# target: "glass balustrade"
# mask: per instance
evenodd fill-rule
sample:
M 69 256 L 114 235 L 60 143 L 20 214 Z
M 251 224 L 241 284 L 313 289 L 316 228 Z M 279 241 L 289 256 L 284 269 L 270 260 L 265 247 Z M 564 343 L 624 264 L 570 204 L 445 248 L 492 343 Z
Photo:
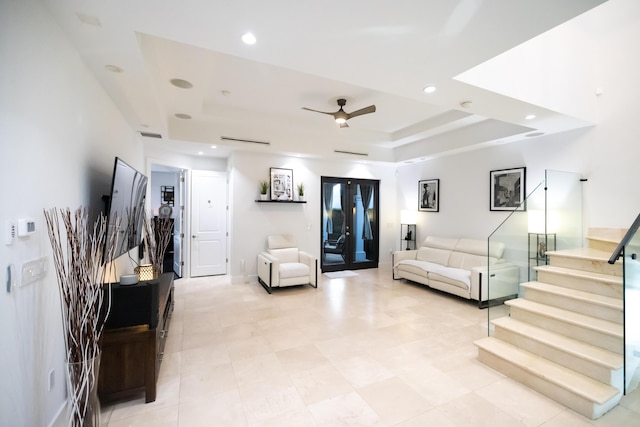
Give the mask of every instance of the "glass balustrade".
M 506 262 L 518 267 L 519 274 L 518 283 L 537 280 L 536 267 L 548 264 L 547 252 L 560 249 L 579 248 L 583 246 L 582 199 L 581 176 L 577 173 L 547 170 L 544 179 L 533 188 L 519 207 L 508 213 L 505 219 L 488 237 L 488 248 L 490 254 L 500 245 L 504 245 L 503 257 Z M 500 264 L 488 266 L 488 298 L 487 321 L 488 335 L 493 335 L 492 320 L 509 315 L 509 310 L 504 299 L 494 297 L 502 295 L 505 284 L 514 279 L 504 276 L 507 270 Z

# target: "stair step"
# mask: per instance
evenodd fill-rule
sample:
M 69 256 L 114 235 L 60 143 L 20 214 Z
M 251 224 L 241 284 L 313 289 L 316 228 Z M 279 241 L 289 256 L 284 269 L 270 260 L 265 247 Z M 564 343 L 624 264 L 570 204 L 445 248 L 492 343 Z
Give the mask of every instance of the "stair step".
M 621 388 L 623 381 L 623 356 L 596 346 L 562 335 L 535 326 L 509 317 L 503 317 L 491 321 L 495 328 L 495 337 L 513 345 L 597 380 L 610 385 Z
M 620 299 L 623 297 L 623 290 L 622 286 L 623 282 L 622 277 L 561 267 L 548 265 L 534 267 L 538 274 L 538 281 L 583 291 L 607 296 Z
M 580 248 L 551 251 L 547 251 L 546 254 L 550 260 L 550 265 L 574 269 L 618 276 L 622 276 L 622 263 L 619 261 L 614 264 L 609 264 L 608 261 L 611 254 L 605 251 L 586 247 L 587 248 Z
M 511 317 L 553 331 L 614 352 L 622 354 L 623 348 L 623 327 L 619 324 L 559 308 L 519 298 L 505 302 L 510 308 Z
M 622 393 L 616 388 L 580 374 L 572 370 L 518 348 L 493 337 L 488 337 L 474 342 L 478 349 L 478 358 L 483 363 L 543 394 L 594 420 L 619 403 Z
M 524 289 L 523 297 L 529 300 L 565 309 L 617 323 L 622 324 L 624 319 L 623 312 L 623 300 L 619 298 L 614 298 L 597 294 L 536 281 L 520 284 L 521 288 Z
M 590 227 L 588 231 L 587 239 L 589 243 L 589 247 L 606 251 L 611 255 L 628 230 L 624 228 L 596 227 Z

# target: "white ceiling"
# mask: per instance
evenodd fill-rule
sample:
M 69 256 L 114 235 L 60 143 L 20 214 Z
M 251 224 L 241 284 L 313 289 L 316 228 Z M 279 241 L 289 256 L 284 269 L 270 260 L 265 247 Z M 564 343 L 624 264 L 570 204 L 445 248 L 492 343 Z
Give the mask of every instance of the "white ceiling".
M 493 58 L 565 22 L 606 0 L 403 0 L 394 2 L 350 1 L 253 0 L 42 0 L 78 49 L 81 56 L 135 130 L 162 135 L 161 139 L 144 137 L 144 143 L 191 155 L 226 156 L 235 149 L 329 158 L 354 158 L 395 163 L 419 160 L 496 143 L 514 142 L 538 133 L 549 134 L 591 124 L 564 108 L 550 108 L 510 92 L 508 82 L 517 77 L 505 67 L 490 66 Z M 305 111 L 302 107 L 331 112 L 338 110 L 336 99 L 345 97 L 347 113 L 375 103 L 377 112 L 350 119 L 348 128 L 339 128 L 328 115 Z M 248 47 L 239 38 L 249 30 L 257 36 L 257 44 Z M 169 82 L 173 77 L 190 81 L 194 88 L 180 89 Z M 267 145 L 221 140 L 221 136 L 271 143 Z M 483 74 L 491 73 L 491 90 L 482 87 Z M 427 96 L 421 88 L 432 83 L 439 90 Z M 122 72 L 107 71 L 106 65 L 116 65 Z M 534 113 L 538 118 L 526 121 L 524 116 Z M 175 114 L 188 114 L 192 119 L 176 118 Z M 335 150 L 367 155 L 336 154 Z M 472 101 L 466 109 L 460 103 Z

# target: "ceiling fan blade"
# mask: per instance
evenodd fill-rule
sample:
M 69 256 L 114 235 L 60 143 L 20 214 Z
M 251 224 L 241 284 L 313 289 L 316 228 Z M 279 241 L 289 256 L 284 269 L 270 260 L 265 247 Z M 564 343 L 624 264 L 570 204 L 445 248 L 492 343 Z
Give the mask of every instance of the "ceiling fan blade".
M 342 122 L 344 123 L 340 123 L 339 126 L 341 128 L 346 128 L 350 126 L 346 123 L 348 122 Z
M 301 108 L 304 110 L 320 113 L 330 115 L 334 116 L 333 115 L 337 113 L 335 112 L 326 112 L 312 109 L 304 107 Z
M 358 116 L 375 112 L 376 110 L 376 105 L 372 105 L 367 107 L 360 109 L 348 114 L 348 119 Z

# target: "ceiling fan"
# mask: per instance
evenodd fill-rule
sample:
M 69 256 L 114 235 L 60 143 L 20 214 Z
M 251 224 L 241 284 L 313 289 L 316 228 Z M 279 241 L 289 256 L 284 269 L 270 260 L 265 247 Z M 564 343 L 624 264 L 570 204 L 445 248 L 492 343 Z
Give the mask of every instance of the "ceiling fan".
M 343 108 L 346 104 L 346 99 L 337 99 L 337 103 L 340 107 L 338 111 L 334 112 L 325 112 L 312 109 L 304 107 L 302 109 L 310 111 L 329 115 L 333 116 L 335 121 L 339 124 L 341 128 L 349 127 L 346 121 L 354 117 L 375 112 L 376 110 L 376 106 L 372 105 L 355 111 L 351 113 L 348 113 L 343 110 Z

